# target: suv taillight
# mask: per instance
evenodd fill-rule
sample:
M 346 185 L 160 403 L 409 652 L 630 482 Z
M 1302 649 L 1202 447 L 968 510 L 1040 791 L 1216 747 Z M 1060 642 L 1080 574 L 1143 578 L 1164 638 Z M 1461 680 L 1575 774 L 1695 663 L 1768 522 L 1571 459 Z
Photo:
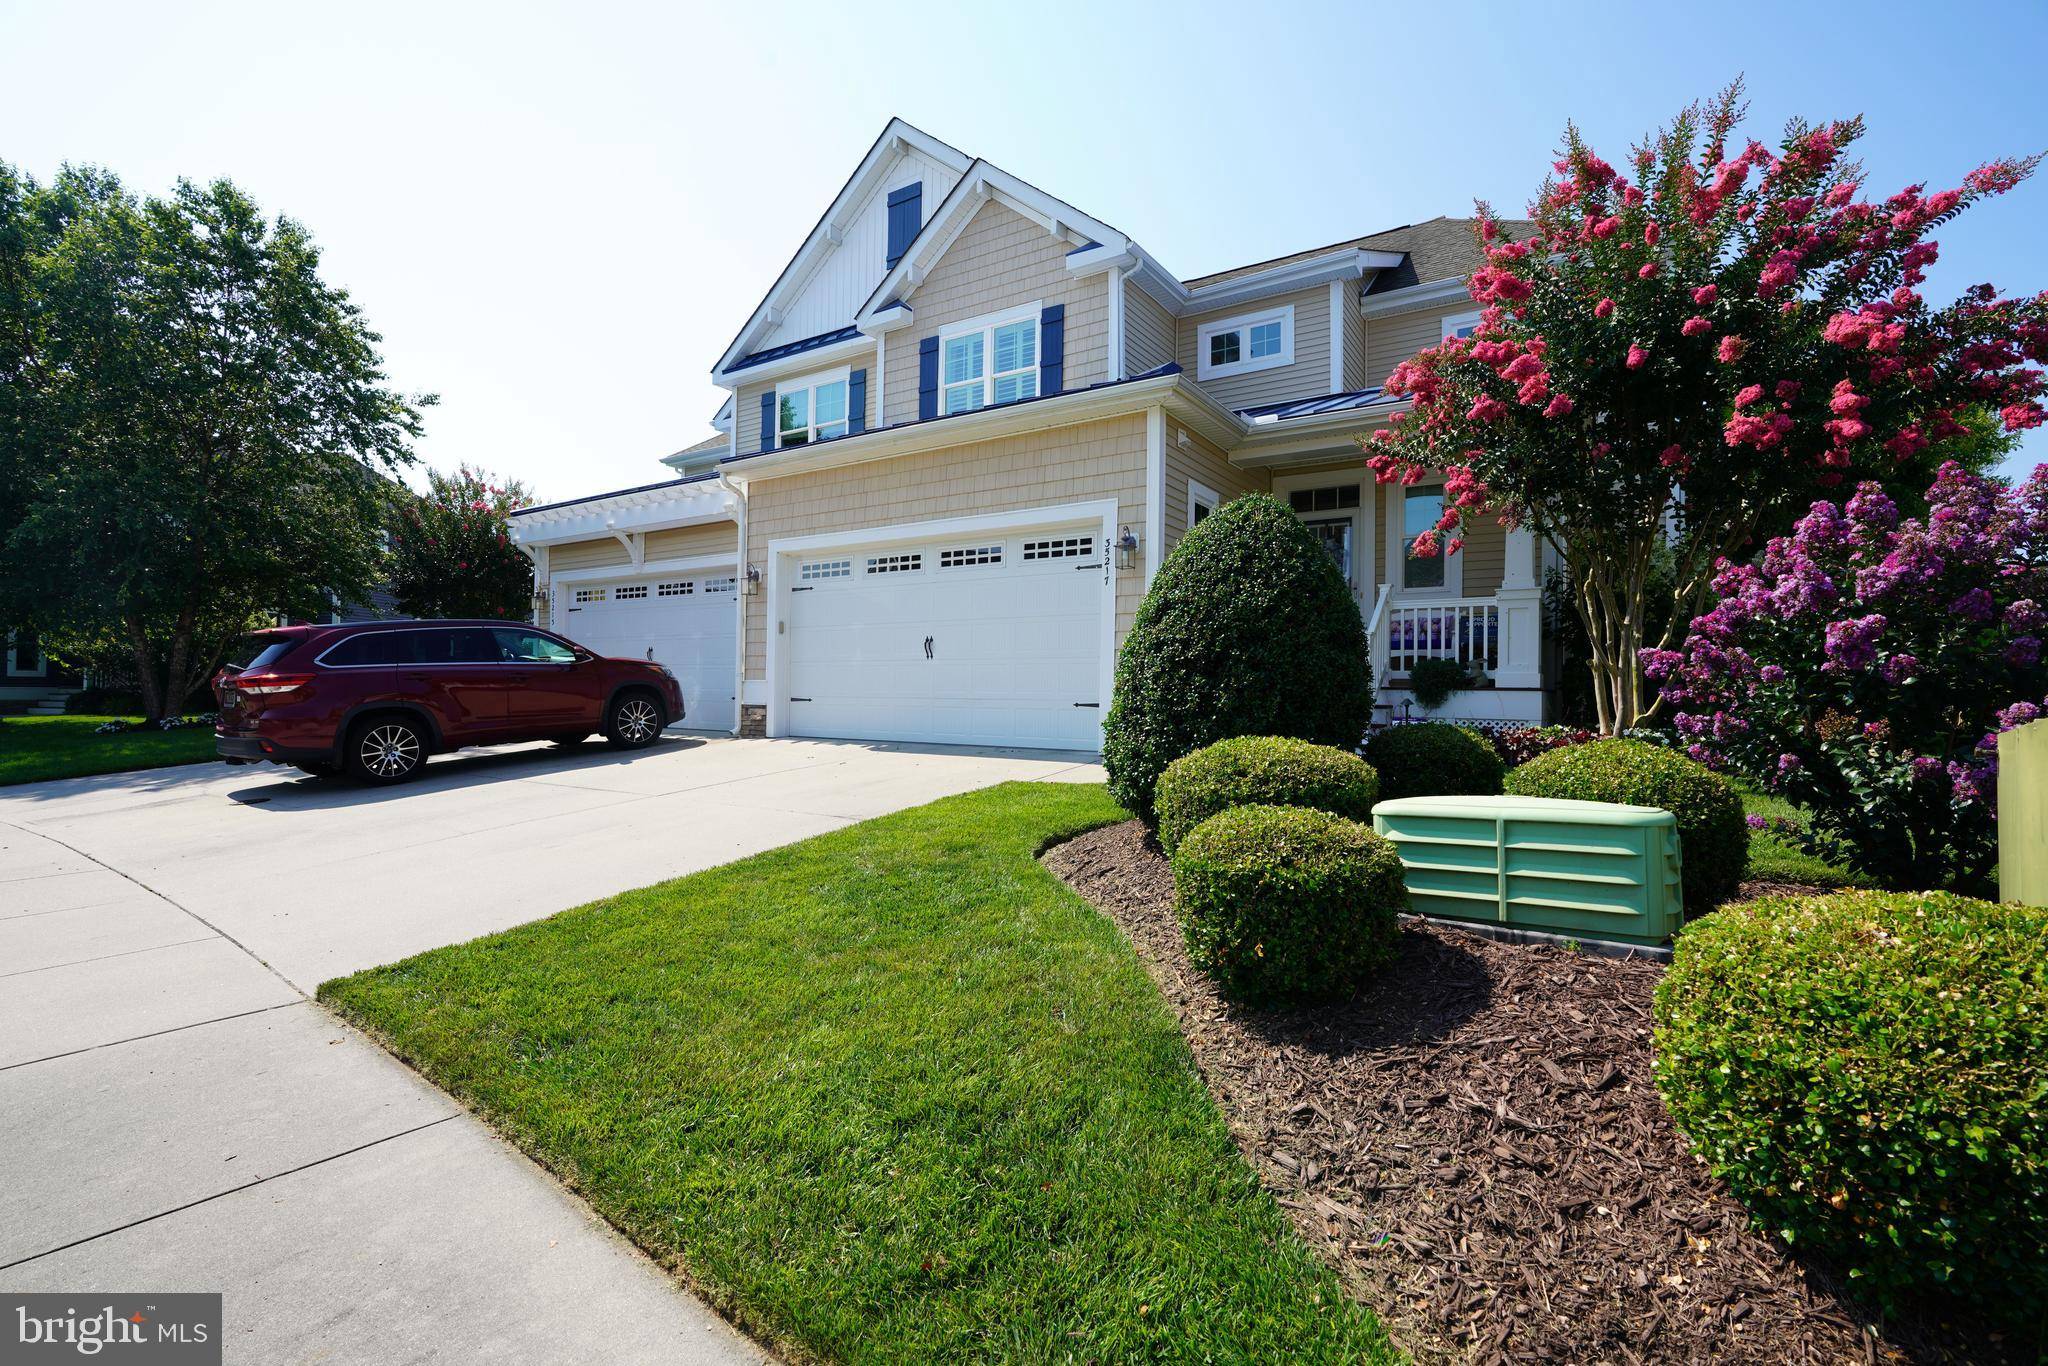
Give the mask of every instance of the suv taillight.
M 245 693 L 260 695 L 278 695 L 291 693 L 311 683 L 314 677 L 310 674 L 286 674 L 264 672 L 260 673 L 246 673 L 228 681 L 227 685 Z

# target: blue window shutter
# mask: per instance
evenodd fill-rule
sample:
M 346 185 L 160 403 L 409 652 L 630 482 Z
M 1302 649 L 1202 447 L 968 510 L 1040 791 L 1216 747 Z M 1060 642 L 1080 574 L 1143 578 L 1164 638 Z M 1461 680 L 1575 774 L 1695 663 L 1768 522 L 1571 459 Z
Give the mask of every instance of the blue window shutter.
M 765 452 L 774 450 L 777 425 L 776 394 L 771 390 L 761 394 L 760 404 L 761 420 L 760 451 Z
M 1057 394 L 1063 391 L 1064 359 L 1064 305 L 1049 305 L 1042 310 L 1039 346 L 1040 362 L 1039 391 L 1041 395 Z
M 899 262 L 921 226 L 921 203 L 922 187 L 920 183 L 906 186 L 890 192 L 888 199 L 887 220 L 888 236 L 886 267 L 891 269 Z
M 866 431 L 866 405 L 867 373 L 865 368 L 851 370 L 848 385 L 848 434 L 858 434 Z
M 919 344 L 919 378 L 918 403 L 919 421 L 930 420 L 938 415 L 938 402 L 939 339 L 935 336 L 922 338 Z

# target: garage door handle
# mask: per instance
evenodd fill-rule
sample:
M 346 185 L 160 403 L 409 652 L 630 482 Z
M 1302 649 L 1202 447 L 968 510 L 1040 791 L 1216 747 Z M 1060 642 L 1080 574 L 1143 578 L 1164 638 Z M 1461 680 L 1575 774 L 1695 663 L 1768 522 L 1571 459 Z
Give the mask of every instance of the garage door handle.
M 934 658 L 934 638 L 929 635 L 925 638 L 924 645 L 925 653 L 928 660 Z

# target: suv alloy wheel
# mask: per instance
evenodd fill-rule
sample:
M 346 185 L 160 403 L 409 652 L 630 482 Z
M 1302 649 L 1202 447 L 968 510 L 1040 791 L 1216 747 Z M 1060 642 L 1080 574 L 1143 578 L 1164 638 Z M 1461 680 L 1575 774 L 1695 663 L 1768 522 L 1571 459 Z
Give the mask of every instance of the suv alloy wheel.
M 637 690 L 622 694 L 612 702 L 607 712 L 605 734 L 614 745 L 623 748 L 639 748 L 653 743 L 661 734 L 665 721 L 660 704 L 649 694 Z
M 361 781 L 380 785 L 401 782 L 417 773 L 426 760 L 426 736 L 417 722 L 401 716 L 373 717 L 357 727 L 348 744 L 347 765 L 349 772 Z

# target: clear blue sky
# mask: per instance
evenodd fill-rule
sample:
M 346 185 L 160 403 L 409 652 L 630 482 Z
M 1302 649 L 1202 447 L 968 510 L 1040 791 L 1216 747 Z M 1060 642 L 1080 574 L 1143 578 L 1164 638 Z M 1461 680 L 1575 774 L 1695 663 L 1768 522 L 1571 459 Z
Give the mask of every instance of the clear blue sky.
M 366 309 L 399 386 L 442 394 L 419 452 L 436 466 L 475 461 L 562 498 L 662 477 L 655 457 L 709 434 L 709 367 L 891 114 L 987 158 L 1127 231 L 1185 277 L 1491 202 L 1506 212 L 1525 204 L 1570 118 L 1613 160 L 1684 101 L 1746 74 L 1755 133 L 1769 140 L 1788 116 L 1869 118 L 1862 155 L 1880 192 L 1917 180 L 1946 188 L 1987 157 L 2048 150 L 2048 107 L 2039 70 L 2048 24 L 2042 0 L 1998 4 L 1430 5 L 721 5 L 350 4 L 343 6 L 0 2 L 0 156 L 43 178 L 67 160 L 107 166 L 138 190 L 162 191 L 178 176 L 233 178 L 267 208 L 305 221 L 325 249 L 325 271 Z M 1942 299 L 1981 279 L 2015 293 L 2048 289 L 2048 176 L 1948 227 L 1930 293 Z M 2048 434 L 2037 430 L 2022 461 L 2048 460 Z

